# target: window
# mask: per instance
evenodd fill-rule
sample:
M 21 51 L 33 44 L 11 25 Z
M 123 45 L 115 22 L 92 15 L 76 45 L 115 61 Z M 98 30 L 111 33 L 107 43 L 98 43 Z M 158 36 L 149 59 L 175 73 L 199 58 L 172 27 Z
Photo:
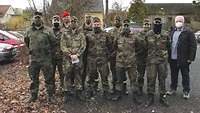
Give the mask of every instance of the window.
M 6 36 L 0 33 L 0 40 L 7 40 L 10 39 Z

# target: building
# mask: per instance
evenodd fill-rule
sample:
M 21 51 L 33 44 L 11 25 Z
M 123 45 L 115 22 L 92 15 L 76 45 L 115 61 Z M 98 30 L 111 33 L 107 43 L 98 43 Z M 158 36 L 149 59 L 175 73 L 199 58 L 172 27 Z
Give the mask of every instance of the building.
M 102 23 L 102 28 L 104 24 L 104 9 L 103 0 L 96 0 L 93 2 L 89 5 L 88 5 L 87 9 L 86 7 L 85 15 L 89 15 L 93 17 L 99 17 Z
M 146 3 L 147 8 L 148 12 L 148 19 L 149 17 L 150 21 L 154 20 L 152 19 L 158 16 L 162 17 L 164 23 L 170 23 L 170 24 L 174 23 L 174 20 L 177 15 L 183 15 L 185 17 L 186 21 L 186 23 L 190 23 L 190 22 L 192 18 L 195 14 L 195 10 L 193 4 L 191 3 Z
M 15 16 L 15 12 L 14 9 L 10 6 L 12 5 L 0 5 L 0 24 L 4 24 L 9 21 L 12 17 L 14 14 Z

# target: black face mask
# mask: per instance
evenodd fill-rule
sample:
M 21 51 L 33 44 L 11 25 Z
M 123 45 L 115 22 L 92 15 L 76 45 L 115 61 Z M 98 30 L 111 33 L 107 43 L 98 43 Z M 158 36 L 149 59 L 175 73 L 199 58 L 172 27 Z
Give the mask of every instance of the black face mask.
M 122 24 L 121 23 L 117 21 L 116 23 L 115 21 L 115 26 L 118 28 L 122 26 Z
M 94 32 L 97 33 L 101 32 L 101 28 L 99 27 L 94 27 Z
M 58 23 L 54 23 L 54 28 L 59 28 L 60 24 Z
M 153 26 L 153 30 L 155 34 L 160 34 L 161 33 L 162 25 L 163 24 L 154 24 Z
M 122 31 L 122 35 L 127 37 L 128 35 L 129 37 L 130 32 L 131 32 L 129 27 L 124 27 Z

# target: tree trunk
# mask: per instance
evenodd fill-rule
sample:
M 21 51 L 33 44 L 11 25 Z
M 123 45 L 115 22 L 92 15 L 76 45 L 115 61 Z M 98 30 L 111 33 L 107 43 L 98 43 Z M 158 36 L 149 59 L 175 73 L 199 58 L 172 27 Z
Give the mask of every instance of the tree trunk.
M 109 4 L 108 0 L 106 0 L 106 8 L 105 17 L 106 15 L 105 20 L 105 22 L 106 26 L 105 24 L 106 28 L 108 24 L 108 16 Z

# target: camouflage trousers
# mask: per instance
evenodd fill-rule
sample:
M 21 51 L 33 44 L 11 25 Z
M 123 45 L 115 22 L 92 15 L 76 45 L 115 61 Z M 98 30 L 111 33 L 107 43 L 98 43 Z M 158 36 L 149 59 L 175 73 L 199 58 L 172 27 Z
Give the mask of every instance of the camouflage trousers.
M 68 59 L 65 59 L 63 63 L 64 77 L 64 91 L 71 92 L 74 90 L 72 89 L 78 90 L 82 90 L 81 79 L 82 70 L 81 69 L 81 63 L 71 64 Z
M 56 67 L 57 67 L 59 74 L 60 84 L 61 88 L 63 88 L 64 82 L 64 81 L 63 66 L 62 68 L 63 64 L 63 59 L 61 58 L 56 58 L 58 59 L 54 59 L 53 64 L 53 74 L 55 78 L 55 75 L 56 71 Z M 54 78 L 54 83 L 55 81 L 55 80 Z
M 90 90 L 98 90 L 95 88 L 99 88 L 96 86 L 97 84 L 98 79 L 97 81 L 98 77 L 99 79 L 99 74 L 100 74 L 102 85 L 102 87 L 103 91 L 108 92 L 109 88 L 108 77 L 109 73 L 109 69 L 108 62 L 104 61 L 100 60 L 102 61 L 97 61 L 97 59 L 96 58 L 92 58 L 88 57 L 88 61 L 87 59 L 88 63 L 87 69 L 88 75 L 88 79 L 87 84 L 88 82 L 88 87 L 92 89 Z
M 35 62 L 33 60 L 30 64 L 29 71 L 29 75 L 32 81 L 30 87 L 31 94 L 36 94 L 37 96 L 39 89 L 39 76 L 40 70 L 42 70 L 44 77 L 45 81 L 45 85 L 46 89 L 48 95 L 51 96 L 54 94 L 55 90 L 55 85 L 53 71 L 52 72 L 53 68 L 53 67 L 52 63 L 48 62 L 43 63 L 39 62 Z
M 147 93 L 150 94 L 155 94 L 156 79 L 158 76 L 159 86 L 159 90 L 160 94 L 165 94 L 166 91 L 165 82 L 167 75 L 167 62 L 163 62 L 159 64 L 148 64 L 147 67 Z
M 137 77 L 137 73 L 136 66 L 133 67 L 117 67 L 116 70 L 117 79 L 116 86 L 116 90 L 122 92 L 123 88 L 124 78 L 127 78 L 125 77 L 126 75 L 126 71 L 130 80 L 130 87 L 132 92 L 137 92 L 138 90 Z
M 110 61 L 110 68 L 112 75 L 112 83 L 114 87 L 115 87 L 117 79 L 116 74 L 116 56 L 112 57 L 111 56 L 109 63 Z
M 138 81 L 138 85 L 141 89 L 144 85 L 144 78 L 146 67 L 146 62 L 142 61 L 138 61 L 137 64 L 137 65 L 138 79 L 137 77 Z

